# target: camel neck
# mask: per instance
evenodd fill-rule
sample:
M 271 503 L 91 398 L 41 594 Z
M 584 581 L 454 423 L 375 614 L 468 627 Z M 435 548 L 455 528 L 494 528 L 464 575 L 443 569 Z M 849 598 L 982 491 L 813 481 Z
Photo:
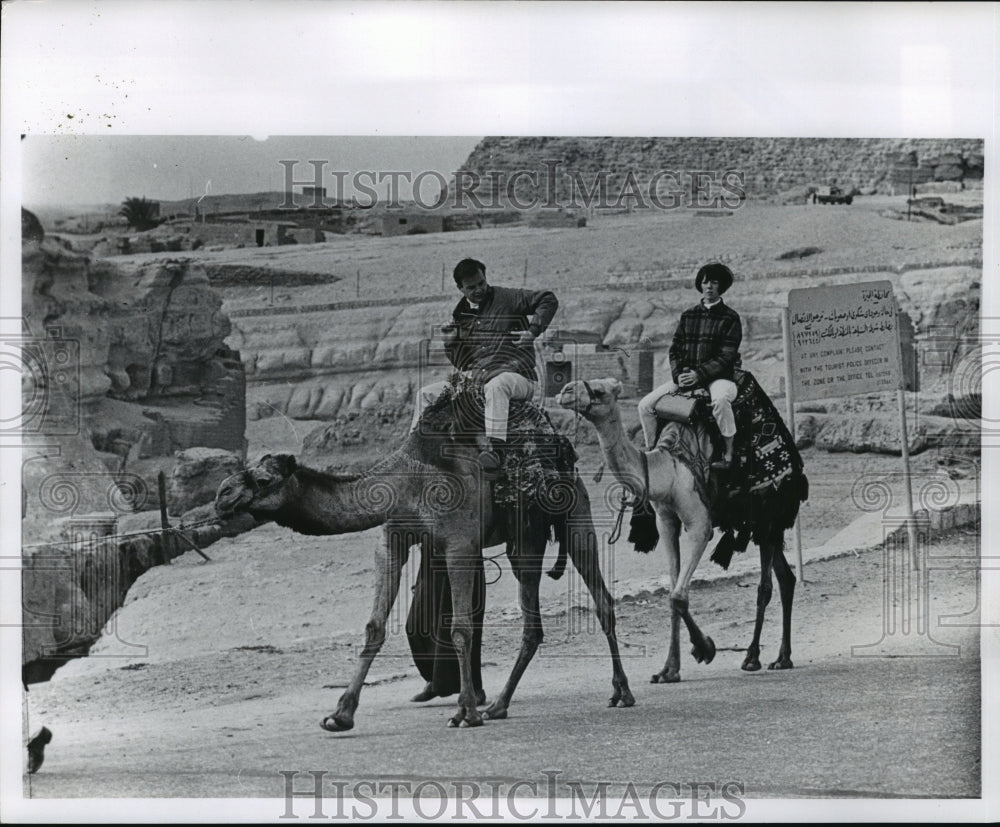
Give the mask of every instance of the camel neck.
M 637 493 L 641 491 L 645 485 L 642 461 L 639 450 L 627 439 L 619 410 L 615 407 L 606 418 L 599 422 L 595 422 L 599 441 L 610 469 L 619 481 L 629 486 Z

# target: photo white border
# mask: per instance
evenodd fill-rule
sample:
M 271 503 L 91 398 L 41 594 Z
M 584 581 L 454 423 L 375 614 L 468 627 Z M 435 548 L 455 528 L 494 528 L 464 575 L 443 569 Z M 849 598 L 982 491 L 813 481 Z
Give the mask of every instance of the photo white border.
M 998 43 L 998 4 L 922 3 L 751 4 L 334 2 L 85 2 L 52 0 L 4 4 L 0 54 L 0 189 L 0 316 L 19 316 L 20 134 L 571 135 L 984 138 L 986 158 L 982 316 L 1000 316 L 997 300 Z M 16 628 L 0 627 L 3 816 L 8 821 L 261 820 L 263 800 L 21 801 L 20 682 L 14 675 L 21 646 Z M 983 801 L 803 800 L 750 803 L 746 820 L 987 820 L 1000 817 L 990 779 L 999 777 L 995 747 L 1000 734 L 991 688 L 997 687 L 997 628 L 983 630 Z M 4 556 L 19 549 L 20 465 L 16 450 L 0 450 Z M 0 595 L 5 618 L 21 604 L 17 577 L 2 577 Z M 983 502 L 997 493 L 996 462 L 990 450 L 983 452 Z M 983 376 L 984 417 L 1000 406 L 995 377 Z M 998 531 L 992 509 L 982 510 L 982 546 L 990 549 Z M 997 588 L 986 576 L 983 599 L 996 621 Z M 12 392 L 7 375 L 0 393 Z

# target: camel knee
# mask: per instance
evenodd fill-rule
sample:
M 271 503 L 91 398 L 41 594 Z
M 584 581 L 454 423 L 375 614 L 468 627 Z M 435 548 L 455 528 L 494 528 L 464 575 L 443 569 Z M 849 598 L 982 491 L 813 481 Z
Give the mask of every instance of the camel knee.
M 386 626 L 384 621 L 372 619 L 367 622 L 365 629 L 365 648 L 369 649 L 373 647 L 379 648 L 383 645 L 386 635 Z
M 365 631 L 365 642 L 361 654 L 361 658 L 374 658 L 381 649 L 384 643 L 386 636 L 386 624 L 382 621 L 371 620 L 366 624 Z
M 523 644 L 527 646 L 537 648 L 544 640 L 544 634 L 543 629 L 539 626 L 535 627 L 530 627 L 525 629 L 522 635 Z
M 757 597 L 757 603 L 758 607 L 766 607 L 769 603 L 771 599 L 773 591 L 773 585 L 769 582 L 761 584 L 758 588 Z
M 473 636 L 471 624 L 458 622 L 453 622 L 451 629 L 451 637 L 453 645 L 458 653 L 471 652 Z

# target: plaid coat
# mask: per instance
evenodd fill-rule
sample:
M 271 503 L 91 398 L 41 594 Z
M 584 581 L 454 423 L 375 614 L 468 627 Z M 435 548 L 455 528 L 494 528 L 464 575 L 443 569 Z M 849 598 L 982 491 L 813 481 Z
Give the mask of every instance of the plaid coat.
M 488 295 L 476 311 L 463 296 L 452 313 L 457 329 L 457 337 L 445 346 L 446 355 L 457 369 L 467 371 L 482 370 L 484 380 L 488 380 L 503 372 L 513 372 L 538 382 L 534 345 L 518 346 L 513 343 L 513 332 L 528 329 L 538 336 L 548 327 L 558 307 L 558 301 L 553 292 L 491 286 Z
M 734 368 L 742 364 L 739 349 L 742 338 L 742 323 L 739 315 L 721 300 L 709 309 L 702 302 L 683 312 L 669 351 L 672 378 L 676 384 L 680 372 L 685 368 L 691 368 L 698 374 L 700 386 L 705 387 L 716 379 L 723 378 L 733 380 Z

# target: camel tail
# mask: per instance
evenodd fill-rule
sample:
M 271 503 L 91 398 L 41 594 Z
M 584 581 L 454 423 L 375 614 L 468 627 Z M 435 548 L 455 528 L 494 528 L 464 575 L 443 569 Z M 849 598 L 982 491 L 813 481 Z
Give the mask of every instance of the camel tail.
M 634 507 L 630 523 L 630 531 L 627 540 L 632 543 L 636 552 L 648 553 L 656 547 L 659 537 L 654 512 L 647 501 Z
M 728 570 L 734 553 L 741 553 L 745 551 L 750 539 L 750 530 L 745 528 L 736 535 L 731 528 L 725 532 L 716 545 L 710 557 L 711 561 L 715 563 L 725 570 Z

